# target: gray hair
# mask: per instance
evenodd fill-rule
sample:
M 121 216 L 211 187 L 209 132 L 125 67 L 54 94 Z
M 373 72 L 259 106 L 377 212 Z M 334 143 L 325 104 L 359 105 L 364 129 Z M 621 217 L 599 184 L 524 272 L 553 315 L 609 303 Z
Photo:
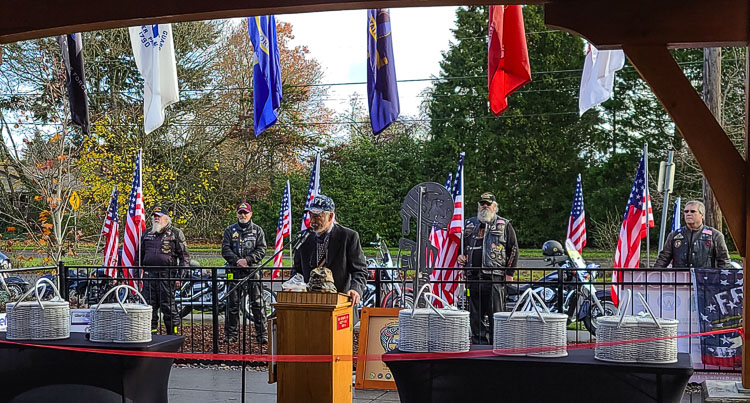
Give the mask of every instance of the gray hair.
M 691 200 L 685 204 L 686 208 L 688 205 L 696 205 L 699 213 L 702 215 L 705 215 L 705 207 L 704 203 L 698 200 Z

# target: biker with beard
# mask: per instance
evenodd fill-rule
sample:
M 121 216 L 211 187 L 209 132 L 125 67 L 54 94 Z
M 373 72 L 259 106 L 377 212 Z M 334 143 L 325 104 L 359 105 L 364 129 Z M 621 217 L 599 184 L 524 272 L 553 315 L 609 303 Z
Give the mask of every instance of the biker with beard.
M 477 216 L 466 220 L 464 234 L 464 250 L 457 260 L 459 266 L 466 268 L 471 330 L 473 344 L 492 344 L 494 326 L 493 313 L 505 311 L 505 281 L 512 281 L 514 272 L 513 268 L 517 266 L 518 250 L 516 234 L 509 220 L 497 215 L 498 207 L 495 196 L 489 192 L 485 192 L 480 197 Z M 489 326 L 485 326 L 483 318 L 487 314 Z
M 185 274 L 177 269 L 170 269 L 171 266 L 189 267 L 190 259 L 185 237 L 182 231 L 172 225 L 172 221 L 165 208 L 155 206 L 152 216 L 152 229 L 141 237 L 140 250 L 140 266 L 160 266 L 144 269 L 144 275 L 145 279 L 143 289 L 145 298 L 152 307 L 153 311 L 151 328 L 153 333 L 157 333 L 159 316 L 157 312 L 161 309 L 167 334 L 175 334 L 177 330 L 177 323 L 180 318 L 175 303 L 175 291 L 180 282 L 169 279 L 180 278 Z

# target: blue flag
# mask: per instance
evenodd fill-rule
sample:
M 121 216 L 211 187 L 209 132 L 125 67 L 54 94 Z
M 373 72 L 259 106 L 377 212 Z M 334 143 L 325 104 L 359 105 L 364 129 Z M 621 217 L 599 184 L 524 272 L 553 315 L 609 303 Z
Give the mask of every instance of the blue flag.
M 257 136 L 276 123 L 282 98 L 281 71 L 277 40 L 275 16 L 258 16 L 248 18 L 248 24 L 249 36 L 254 49 L 253 75 L 254 125 L 254 131 Z
M 681 227 L 680 223 L 681 209 L 681 198 L 677 197 L 674 204 L 674 208 L 673 212 L 671 232 L 675 231 Z
M 368 9 L 368 30 L 367 34 L 368 52 L 367 79 L 368 101 L 372 129 L 374 134 L 378 134 L 387 128 L 398 117 L 400 110 L 393 53 L 390 17 L 389 9 Z

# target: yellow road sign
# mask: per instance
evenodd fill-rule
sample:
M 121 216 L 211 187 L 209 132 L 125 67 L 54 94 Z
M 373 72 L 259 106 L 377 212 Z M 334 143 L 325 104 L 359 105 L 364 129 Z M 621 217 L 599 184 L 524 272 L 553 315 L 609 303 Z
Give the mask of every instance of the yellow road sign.
M 76 211 L 80 208 L 81 200 L 79 196 L 76 191 L 73 191 L 71 195 L 70 196 L 69 201 L 73 210 Z

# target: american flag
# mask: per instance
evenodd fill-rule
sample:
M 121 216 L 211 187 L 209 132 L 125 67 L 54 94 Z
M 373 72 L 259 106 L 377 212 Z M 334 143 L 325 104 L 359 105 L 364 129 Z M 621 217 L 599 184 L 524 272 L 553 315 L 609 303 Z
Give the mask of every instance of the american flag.
M 429 238 L 431 244 L 436 250 L 436 254 L 433 259 L 431 250 L 430 261 L 434 263 L 434 267 L 441 267 L 439 260 L 440 256 L 440 251 L 446 238 L 448 233 L 447 229 L 443 229 L 433 226 Z M 452 193 L 453 184 L 452 173 L 449 173 L 446 182 L 444 186 L 448 191 Z M 433 281 L 439 280 L 440 275 L 440 271 L 434 269 L 429 278 Z
M 287 179 L 285 190 L 282 199 L 277 226 L 275 245 L 275 255 L 273 266 L 276 267 L 282 267 L 282 260 L 283 238 L 291 236 L 291 219 L 290 196 L 290 185 Z M 276 268 L 272 273 L 272 279 L 279 277 L 281 270 Z
M 435 238 L 434 242 L 440 242 L 438 257 L 435 263 L 435 267 L 444 268 L 457 268 L 457 259 L 461 249 L 464 223 L 463 193 L 464 173 L 464 163 L 465 153 L 461 152 L 457 170 L 453 185 L 454 213 L 448 228 L 447 234 L 443 234 L 442 239 Z M 431 275 L 431 280 L 443 282 L 433 284 L 433 293 L 441 297 L 451 304 L 454 304 L 455 298 L 455 293 L 458 288 L 458 283 L 455 282 L 461 279 L 461 271 L 455 270 L 435 270 Z
M 585 214 L 582 187 L 581 175 L 579 174 L 577 179 L 577 183 L 573 202 L 569 219 L 569 222 L 566 239 L 570 239 L 577 251 L 581 253 L 583 248 L 586 244 L 587 237 L 586 232 Z
M 312 168 L 305 206 L 305 210 L 302 221 L 301 226 L 301 230 L 303 231 L 307 230 L 310 226 L 310 219 L 307 210 L 313 198 L 321 192 L 320 185 L 320 155 L 318 152 L 316 155 L 315 161 Z
M 628 201 L 620 231 L 613 267 L 618 268 L 638 268 L 640 263 L 640 249 L 642 239 L 646 237 L 648 228 L 655 227 L 649 194 L 647 204 L 647 180 L 644 154 L 641 158 Z M 612 289 L 613 302 L 617 303 L 617 291 L 613 284 Z M 618 282 L 623 282 L 623 271 L 616 272 Z
M 126 220 L 126 230 L 124 238 L 122 262 L 124 267 L 129 267 L 140 266 L 140 261 L 137 262 L 141 237 L 146 228 L 146 223 L 145 210 L 143 201 L 142 182 L 142 153 L 140 149 L 136 161 L 134 175 L 128 205 L 128 210 Z M 132 277 L 140 277 L 140 269 L 137 276 L 134 268 L 129 270 L 123 270 L 124 276 L 129 279 L 130 285 L 135 287 L 135 281 Z
M 118 192 L 116 186 L 113 190 L 107 213 L 102 230 L 102 234 L 105 240 L 104 251 L 104 266 L 111 266 L 104 270 L 106 270 L 106 275 L 110 277 L 115 278 L 118 270 L 113 266 L 117 266 L 118 262 L 118 258 L 117 254 L 118 250 L 119 229 L 118 208 Z

